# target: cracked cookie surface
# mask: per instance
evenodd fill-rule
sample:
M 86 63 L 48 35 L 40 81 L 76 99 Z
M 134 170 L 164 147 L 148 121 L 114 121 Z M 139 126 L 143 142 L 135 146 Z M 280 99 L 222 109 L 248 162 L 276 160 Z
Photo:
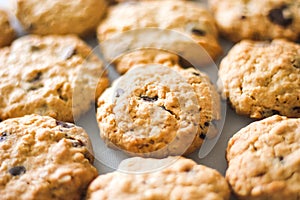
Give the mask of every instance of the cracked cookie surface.
M 152 173 L 136 174 L 128 174 L 120 172 L 115 172 L 101 175 L 92 182 L 88 189 L 87 200 L 101 199 L 114 200 L 129 199 L 152 200 L 159 199 L 163 200 L 174 199 L 180 199 L 184 200 L 197 199 L 224 200 L 228 200 L 230 193 L 227 183 L 222 175 L 215 170 L 195 163 L 194 161 L 181 157 L 172 164 L 167 166 L 160 170 Z M 135 164 L 148 162 L 150 165 L 154 165 L 162 160 L 153 159 L 131 158 L 131 162 Z
M 241 0 L 209 0 L 210 6 L 215 18 L 220 31 L 222 34 L 233 41 L 239 41 L 243 39 L 266 40 L 278 38 L 284 38 L 295 41 L 300 40 L 300 0 L 264 0 L 258 2 L 254 0 L 247 1 Z
M 104 71 L 102 62 L 95 56 L 91 54 L 91 50 L 85 43 L 75 36 L 43 36 L 29 35 L 18 39 L 9 47 L 1 48 L 0 53 L 0 119 L 5 119 L 15 117 L 19 117 L 28 114 L 34 114 L 47 115 L 63 121 L 72 121 L 81 114 L 88 110 L 91 104 L 102 92 L 108 85 L 108 80 Z
M 258 42 L 245 40 L 237 44 L 231 49 L 226 57 L 221 61 L 219 73 L 219 78 L 220 88 L 222 89 L 223 97 L 228 98 L 231 104 L 237 113 L 247 115 L 253 118 L 262 118 L 278 114 L 290 117 L 300 117 L 300 45 L 286 40 L 277 39 L 270 42 Z
M 220 104 L 218 94 L 206 75 L 194 69 L 177 69 L 159 65 L 141 65 L 133 68 L 120 78 L 115 81 L 111 87 L 105 91 L 98 101 L 97 118 L 100 129 L 100 135 L 110 147 L 120 148 L 130 154 L 136 154 L 148 157 L 165 157 L 169 155 L 180 155 L 189 153 L 200 147 L 207 134 L 214 134 L 215 128 L 214 120 L 220 119 Z
M 38 199 L 76 199 L 80 200 L 84 195 L 89 183 L 98 175 L 97 170 L 92 165 L 93 160 L 92 151 L 92 147 L 87 134 L 83 129 L 70 123 L 61 122 L 46 116 L 32 115 L 28 115 L 20 118 L 14 118 L 6 120 L 0 123 L 0 195 L 2 200 L 12 200 L 19 199 L 23 200 Z
M 276 115 L 260 121 L 255 122 L 242 129 L 231 138 L 228 144 L 227 151 L 228 168 L 226 173 L 226 177 L 234 192 L 240 199 L 255 200 L 261 200 L 265 199 L 280 200 L 284 199 L 295 200 L 299 199 L 300 188 L 299 184 L 300 178 L 300 153 L 300 119 L 293 119 Z
M 100 24 L 97 31 L 100 43 L 119 35 L 128 31 L 150 28 L 155 28 L 163 30 L 172 30 L 193 40 L 187 42 L 182 45 L 187 45 L 192 42 L 201 45 L 214 60 L 222 51 L 217 39 L 218 35 L 214 20 L 210 13 L 204 8 L 195 2 L 167 0 L 162 1 L 148 0 L 146 1 L 132 1 L 118 4 L 110 8 L 106 17 Z M 164 40 L 169 40 L 172 44 L 177 45 L 177 38 L 172 40 L 169 35 L 161 36 L 159 37 L 164 37 Z M 147 41 L 148 37 L 140 37 L 141 40 Z M 134 32 L 131 37 L 137 37 Z M 133 40 L 136 44 L 136 39 Z

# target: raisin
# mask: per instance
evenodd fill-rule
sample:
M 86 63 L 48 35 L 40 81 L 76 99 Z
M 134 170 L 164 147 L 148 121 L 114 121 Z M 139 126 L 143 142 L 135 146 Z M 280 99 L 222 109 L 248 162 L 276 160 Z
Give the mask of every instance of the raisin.
M 146 96 L 142 96 L 139 98 L 141 98 L 145 101 L 150 102 L 154 102 L 158 100 L 158 96 L 150 97 Z
M 71 128 L 75 126 L 69 123 L 64 122 L 56 120 L 56 125 L 58 126 L 62 126 L 64 128 Z
M 117 97 L 120 97 L 125 91 L 123 89 L 119 88 L 116 90 L 115 97 L 119 98 Z
M 9 135 L 5 132 L 3 132 L 0 137 L 0 142 L 4 141 L 5 139 L 6 141 L 6 137 Z
M 285 17 L 284 14 L 284 10 L 288 8 L 286 7 L 288 6 L 284 5 L 278 8 L 275 8 L 269 11 L 268 17 L 271 22 L 275 24 L 279 25 L 283 27 L 287 27 L 288 26 L 293 22 L 293 18 L 291 17 Z
M 8 170 L 9 173 L 13 176 L 17 176 L 25 173 L 26 172 L 26 168 L 23 166 L 18 166 L 14 167 Z
M 205 36 L 206 34 L 206 32 L 200 29 L 196 29 L 194 28 L 190 31 L 194 34 L 200 36 Z

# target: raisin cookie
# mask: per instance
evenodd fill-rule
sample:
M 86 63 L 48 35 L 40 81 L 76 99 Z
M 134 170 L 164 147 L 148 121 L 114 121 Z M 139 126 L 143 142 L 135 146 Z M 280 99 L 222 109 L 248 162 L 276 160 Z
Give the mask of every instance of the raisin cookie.
M 63 121 L 72 121 L 82 113 L 86 111 L 90 108 L 90 104 L 97 98 L 108 85 L 108 79 L 103 71 L 103 64 L 97 57 L 91 54 L 91 49 L 81 40 L 75 36 L 40 36 L 30 35 L 15 40 L 11 46 L 0 50 L 0 118 L 3 120 L 9 118 L 22 116 L 35 113 L 42 115 L 47 115 Z
M 106 10 L 106 0 L 86 0 L 82 1 L 78 0 L 67 1 L 61 0 L 42 0 L 44 1 L 36 0 L 16 0 L 16 15 L 19 20 L 23 26 L 28 32 L 41 35 L 54 34 L 74 34 L 85 35 L 91 32 L 95 31 L 96 27 Z
M 9 17 L 7 13 L 5 11 L 1 10 L 0 11 L 0 43 L 0 47 L 2 47 L 8 45 L 12 42 L 15 37 L 15 32 L 11 25 L 10 24 Z
M 260 121 L 255 122 L 242 129 L 231 138 L 228 144 L 227 151 L 228 168 L 226 174 L 226 178 L 230 184 L 234 192 L 240 199 L 255 200 L 266 200 L 264 199 L 280 200 L 284 199 L 295 200 L 299 199 L 300 187 L 299 183 L 300 179 L 300 118 L 294 119 L 275 115 Z
M 300 39 L 300 0 L 267 0 L 259 1 L 251 0 L 247 1 L 241 0 L 209 0 L 210 6 L 217 23 L 219 29 L 222 34 L 233 41 L 239 41 L 243 39 L 265 40 L 267 39 L 284 38 L 295 41 Z
M 180 199 L 184 200 L 199 199 L 228 200 L 230 195 L 229 188 L 226 181 L 218 171 L 201 165 L 197 165 L 193 160 L 183 158 L 179 158 L 176 162 L 159 171 L 153 173 L 135 174 L 128 174 L 116 171 L 105 175 L 101 175 L 90 184 L 87 195 L 87 200 L 105 199 L 110 200 L 133 199 L 145 200 L 154 199 L 166 200 L 171 199 Z M 161 160 L 151 159 L 132 158 L 131 162 L 135 164 L 138 162 L 147 162 L 154 165 Z
M 214 20 L 210 13 L 198 4 L 194 2 L 185 1 L 163 0 L 165 1 L 151 0 L 145 1 L 132 1 L 118 4 L 110 8 L 105 19 L 100 24 L 98 28 L 98 38 L 101 43 L 108 40 L 113 38 L 128 31 L 137 30 L 142 30 L 154 28 L 161 30 L 172 30 L 181 35 L 191 40 L 183 44 L 185 46 L 192 42 L 198 46 L 202 46 L 212 58 L 216 58 L 221 52 L 221 48 L 218 42 L 217 37 L 218 35 Z M 174 46 L 179 46 L 178 42 L 178 38 L 171 38 L 169 32 L 165 35 L 151 36 L 147 36 L 147 32 L 135 32 L 129 37 L 134 38 L 132 42 L 135 44 L 149 40 L 153 40 L 152 43 L 156 40 L 166 40 Z M 115 47 L 115 43 L 123 43 L 125 39 L 121 42 L 118 37 L 113 45 Z M 137 34 L 143 34 L 140 36 Z
M 92 165 L 93 159 L 91 145 L 87 133 L 81 128 L 69 123 L 65 123 L 46 116 L 32 115 L 28 115 L 20 118 L 14 118 L 6 120 L 0 123 L 0 195 L 2 200 L 7 200 L 22 199 L 26 200 L 41 199 L 45 200 L 48 199 L 76 199 L 80 200 L 84 195 L 89 183 L 98 175 L 97 170 Z
M 192 68 L 183 70 L 170 68 L 165 66 L 152 64 L 136 66 L 114 82 L 112 87 L 106 90 L 98 100 L 97 117 L 100 129 L 100 134 L 106 143 L 111 147 L 119 148 L 127 153 L 148 157 L 165 157 L 169 155 L 178 155 L 187 154 L 200 147 L 207 134 L 211 136 L 215 133 L 216 129 L 214 121 L 220 119 L 220 104 L 218 94 L 206 75 Z
M 279 114 L 291 117 L 300 117 L 300 45 L 298 44 L 279 39 L 276 39 L 271 42 L 242 41 L 234 46 L 229 52 L 227 56 L 221 61 L 219 73 L 219 81 L 224 97 L 229 99 L 230 102 L 235 109 L 237 113 L 241 114 L 248 115 L 252 118 L 264 118 L 275 114 Z

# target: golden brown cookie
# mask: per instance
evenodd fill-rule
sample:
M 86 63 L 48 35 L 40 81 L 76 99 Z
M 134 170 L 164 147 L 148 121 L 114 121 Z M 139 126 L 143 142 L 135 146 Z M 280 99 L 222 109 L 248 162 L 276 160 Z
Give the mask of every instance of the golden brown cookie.
M 227 183 L 222 175 L 215 170 L 202 165 L 198 165 L 192 160 L 181 157 L 174 163 L 160 170 L 153 173 L 134 174 L 130 174 L 119 172 L 115 172 L 103 175 L 101 175 L 92 182 L 88 189 L 87 200 L 105 199 L 110 200 L 132 199 L 147 200 L 158 199 L 162 200 L 177 199 L 187 200 L 196 199 L 227 200 L 229 199 L 230 193 Z M 141 164 L 142 165 L 146 162 L 152 165 L 154 165 L 162 160 L 153 159 L 131 158 L 128 162 L 132 162 L 133 165 Z
M 277 200 L 281 200 L 286 199 L 291 200 L 295 200 L 299 199 L 300 187 L 299 183 L 300 179 L 300 118 L 295 119 L 283 117 L 277 115 L 255 122 L 242 129 L 231 138 L 228 144 L 227 151 L 228 168 L 226 173 L 226 177 L 233 191 L 239 199 L 252 200 L 264 200 L 268 199 Z
M 5 11 L 1 10 L 0 11 L 0 43 L 0 47 L 2 47 L 8 45 L 12 42 L 15 37 L 15 32 L 10 23 L 8 14 Z
M 242 41 L 234 46 L 229 52 L 227 56 L 221 61 L 219 73 L 219 82 L 222 89 L 223 97 L 227 98 L 237 113 L 247 115 L 253 118 L 264 118 L 275 114 L 279 114 L 291 117 L 300 117 L 300 45 L 295 43 L 284 40 L 277 39 L 269 42 Z
M 265 40 L 267 39 L 284 38 L 295 41 L 300 39 L 300 0 L 265 0 L 261 1 L 251 0 L 246 1 L 242 0 L 208 0 L 210 6 L 217 23 L 219 29 L 222 34 L 233 41 L 239 41 L 243 39 Z
M 214 125 L 214 120 L 220 119 L 220 104 L 218 94 L 206 75 L 192 68 L 183 70 L 183 69 L 172 68 L 160 65 L 149 64 L 136 66 L 114 82 L 111 88 L 107 89 L 98 100 L 97 117 L 100 129 L 100 135 L 109 146 L 119 148 L 127 153 L 149 157 L 165 157 L 169 155 L 178 155 L 187 154 L 200 147 L 207 135 L 215 131 Z
M 106 10 L 106 4 L 105 0 L 86 0 L 82 1 L 78 0 L 67 1 L 61 0 L 42 0 L 44 1 L 36 0 L 17 0 L 16 15 L 19 20 L 25 29 L 29 32 L 35 34 L 43 35 L 54 34 L 73 34 L 84 35 L 95 31 L 95 29 Z
M 42 115 L 47 115 L 63 121 L 72 121 L 90 108 L 90 104 L 97 98 L 108 85 L 108 79 L 104 71 L 102 62 L 95 56 L 91 53 L 91 49 L 81 40 L 75 36 L 70 35 L 66 36 L 57 36 L 53 35 L 44 37 L 33 35 L 29 35 L 15 40 L 11 47 L 7 47 L 0 50 L 0 119 L 4 119 L 21 116 L 34 113 Z
M 87 133 L 81 128 L 69 123 L 65 123 L 46 116 L 28 115 L 23 117 L 10 119 L 0 122 L 0 195 L 2 200 L 13 200 L 17 199 L 24 200 L 44 199 L 42 200 L 65 199 L 81 200 L 84 195 L 89 183 L 98 175 L 97 170 L 92 165 L 93 159 L 91 145 Z

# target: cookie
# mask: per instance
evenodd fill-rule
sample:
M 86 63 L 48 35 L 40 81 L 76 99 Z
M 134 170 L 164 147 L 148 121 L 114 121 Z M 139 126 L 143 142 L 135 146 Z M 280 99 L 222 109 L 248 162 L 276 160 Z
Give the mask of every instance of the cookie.
M 90 104 L 95 100 L 108 85 L 108 79 L 104 71 L 102 62 L 95 56 L 91 54 L 91 49 L 81 40 L 75 36 L 70 35 L 66 36 L 43 36 L 29 35 L 15 40 L 11 46 L 0 50 L 0 119 L 4 119 L 23 116 L 27 114 L 37 114 L 50 116 L 62 121 L 72 121 L 90 108 Z
M 118 171 L 98 176 L 91 184 L 88 189 L 87 196 L 87 200 L 102 199 L 112 200 L 125 199 L 141 199 L 139 200 L 158 199 L 164 200 L 173 199 L 180 199 L 184 200 L 197 199 L 205 199 L 228 200 L 230 193 L 227 183 L 220 173 L 213 169 L 200 165 L 189 159 L 180 158 L 173 164 L 153 173 L 133 174 L 123 173 Z M 138 163 L 149 162 L 149 164 L 155 164 L 161 160 L 151 159 L 132 158 L 131 162 L 135 164 Z
M 300 137 L 299 133 L 300 127 L 300 119 L 293 119 L 276 115 L 260 121 L 255 122 L 242 129 L 231 138 L 228 144 L 227 151 L 228 168 L 226 172 L 226 178 L 231 186 L 238 199 L 257 200 L 269 199 L 276 200 L 288 199 L 293 200 L 299 199 L 300 188 L 299 184 L 300 178 L 299 168 L 300 158 L 299 154 L 300 148 Z
M 69 199 L 80 200 L 84 195 L 89 183 L 97 176 L 97 170 L 92 165 L 93 159 L 91 145 L 87 134 L 83 129 L 72 124 L 59 121 L 47 116 L 32 115 L 28 115 L 23 117 L 10 119 L 4 121 L 0 123 L 0 189 L 0 193 L 1 199 L 5 200 L 22 199 L 26 200 L 33 199 Z
M 48 0 L 44 1 L 34 0 L 17 0 L 16 7 L 16 15 L 19 20 L 24 28 L 26 30 L 30 33 L 42 35 L 55 34 L 72 34 L 85 35 L 95 31 L 96 27 L 106 10 L 106 0 L 92 0 L 78 1 Z
M 245 40 L 237 44 L 231 49 L 226 57 L 221 61 L 219 73 L 219 82 L 222 89 L 223 96 L 228 99 L 237 113 L 247 115 L 253 118 L 262 118 L 277 114 L 292 117 L 300 117 L 300 45 L 298 44 L 279 39 L 276 39 L 271 42 L 258 42 Z
M 105 19 L 100 24 L 98 28 L 98 38 L 101 43 L 106 42 L 110 39 L 113 46 L 123 44 L 127 47 L 131 45 L 135 45 L 141 43 L 145 43 L 149 40 L 160 44 L 162 41 L 186 51 L 186 47 L 192 43 L 203 47 L 206 51 L 212 58 L 216 58 L 222 51 L 217 39 L 218 35 L 214 20 L 210 13 L 205 9 L 195 2 L 167 0 L 163 1 L 148 0 L 146 1 L 132 1 L 118 4 L 110 8 Z M 134 32 L 130 32 L 133 34 L 126 36 L 131 38 L 133 44 L 126 44 L 127 39 L 121 38 L 122 42 L 116 37 L 133 30 L 137 30 Z M 149 35 L 154 28 L 157 28 L 154 30 L 161 30 L 160 35 Z M 163 30 L 173 31 L 176 35 L 172 37 L 170 32 L 163 32 Z M 107 49 L 111 49 L 111 47 L 103 47 Z M 185 41 L 177 41 L 181 39 Z M 198 51 L 198 59 L 200 54 Z M 179 38 L 179 35 L 184 38 Z
M 166 51 L 151 49 L 143 49 L 134 51 L 131 52 L 123 55 L 116 59 L 113 63 L 117 71 L 121 74 L 123 74 L 133 67 L 138 65 L 153 64 L 158 64 L 170 67 L 180 67 L 179 62 L 180 62 L 180 58 L 176 54 L 170 53 Z
M 210 6 L 221 34 L 233 41 L 239 41 L 243 39 L 264 40 L 279 38 L 285 38 L 294 41 L 300 40 L 300 4 L 299 0 L 280 0 L 276 1 L 272 0 L 264 0 L 258 2 L 254 0 L 245 1 L 241 0 L 208 0 Z
M 206 75 L 194 69 L 175 69 L 160 65 L 149 64 L 136 66 L 114 82 L 111 88 L 107 89 L 101 96 L 98 101 L 97 118 L 100 129 L 100 136 L 109 146 L 123 150 L 127 153 L 147 157 L 165 157 L 169 155 L 178 155 L 187 154 L 200 147 L 207 135 L 213 136 L 216 130 L 215 123 L 220 117 L 220 104 L 218 94 Z
M 10 23 L 8 14 L 5 11 L 1 10 L 0 11 L 0 43 L 0 47 L 2 47 L 8 45 L 12 42 L 15 37 L 15 32 Z

